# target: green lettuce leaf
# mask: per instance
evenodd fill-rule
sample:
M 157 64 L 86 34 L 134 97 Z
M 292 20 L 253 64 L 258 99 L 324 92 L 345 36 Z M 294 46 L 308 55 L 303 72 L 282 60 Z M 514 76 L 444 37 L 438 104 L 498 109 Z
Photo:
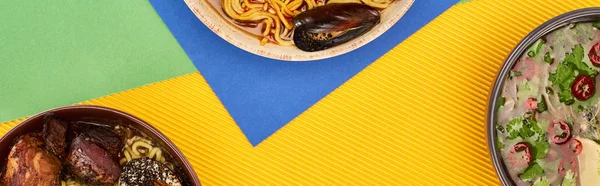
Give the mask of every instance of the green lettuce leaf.
M 546 141 L 541 141 L 534 145 L 533 152 L 535 159 L 541 159 L 545 158 L 549 150 L 549 143 Z
M 551 57 L 549 52 L 547 52 L 544 56 L 544 61 L 549 64 L 553 64 L 552 63 L 554 59 L 554 58 Z
M 497 143 L 497 148 L 501 150 L 504 148 L 504 144 L 501 140 L 499 136 L 496 141 Z
M 537 111 L 540 113 L 545 112 L 547 110 L 547 106 L 546 101 L 543 96 L 539 96 L 538 101 L 537 107 Z
M 523 127 L 523 123 L 524 119 L 522 117 L 519 117 L 511 119 L 507 125 L 506 129 L 508 133 L 507 139 L 511 140 L 515 139 L 520 136 L 521 130 Z
M 525 182 L 528 182 L 533 181 L 534 178 L 538 177 L 543 176 L 544 171 L 542 167 L 537 163 L 533 163 L 527 168 L 526 169 L 523 173 L 519 175 L 519 178 Z
M 532 186 L 550 186 L 550 184 L 549 179 L 548 181 L 546 177 L 542 177 L 537 179 L 536 180 L 533 184 Z
M 528 53 L 527 53 L 529 57 L 535 57 L 540 51 L 546 43 L 544 40 L 540 39 L 539 39 L 530 47 Z
M 580 45 L 576 45 L 573 49 L 571 54 L 565 57 L 564 62 L 573 64 L 576 68 L 573 70 L 578 70 L 579 74 L 581 74 L 593 76 L 597 74 L 597 71 L 589 67 L 583 62 L 584 57 L 584 48 Z
M 576 77 L 579 74 L 589 75 L 593 77 L 598 73 L 596 70 L 589 67 L 583 62 L 584 56 L 584 48 L 580 45 L 578 45 L 573 48 L 572 53 L 568 54 L 563 61 L 559 63 L 555 72 L 549 74 L 549 81 L 551 81 L 554 86 L 558 87 L 559 91 L 558 90 L 559 101 L 563 103 L 568 105 L 574 103 L 575 100 L 571 93 L 570 88 Z
M 527 120 L 522 117 L 518 117 L 510 120 L 506 127 L 506 132 L 508 132 L 507 139 L 511 140 L 515 139 L 519 137 L 523 139 L 531 139 L 534 144 L 538 142 L 545 141 L 546 132 L 541 128 L 535 120 Z
M 576 186 L 576 178 L 574 174 L 571 170 L 568 170 L 565 176 L 561 185 L 562 186 Z

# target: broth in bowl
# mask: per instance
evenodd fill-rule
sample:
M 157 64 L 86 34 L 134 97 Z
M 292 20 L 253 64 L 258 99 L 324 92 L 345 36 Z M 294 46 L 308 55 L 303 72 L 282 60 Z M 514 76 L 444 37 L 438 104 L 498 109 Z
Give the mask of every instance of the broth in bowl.
M 559 28 L 540 38 L 522 55 L 511 69 L 503 84 L 497 103 L 496 146 L 513 182 L 518 185 L 600 185 L 600 146 L 598 114 L 600 105 L 597 93 L 600 67 L 600 22 L 580 22 Z

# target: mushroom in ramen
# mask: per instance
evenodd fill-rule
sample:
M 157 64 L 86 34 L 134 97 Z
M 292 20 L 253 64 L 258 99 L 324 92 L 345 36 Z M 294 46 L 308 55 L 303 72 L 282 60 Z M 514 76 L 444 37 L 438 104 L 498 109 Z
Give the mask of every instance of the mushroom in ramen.
M 504 82 L 501 96 L 498 101 L 497 130 L 497 146 L 500 150 L 501 156 L 511 178 L 518 185 L 600 185 L 600 145 L 598 116 L 600 103 L 597 94 L 600 66 L 600 23 L 582 22 L 557 29 L 538 40 L 520 58 L 513 67 Z
M 227 17 L 239 28 L 257 37 L 261 45 L 272 43 L 279 45 L 294 45 L 300 49 L 309 52 L 323 50 L 346 42 L 365 33 L 379 23 L 380 19 L 379 11 L 389 6 L 393 0 L 208 0 L 221 14 Z

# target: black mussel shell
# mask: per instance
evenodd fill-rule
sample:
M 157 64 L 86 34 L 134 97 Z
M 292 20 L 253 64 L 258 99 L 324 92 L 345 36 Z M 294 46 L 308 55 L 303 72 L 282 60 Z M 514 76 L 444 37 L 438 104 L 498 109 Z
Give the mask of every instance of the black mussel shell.
M 311 52 L 322 50 L 333 47 L 346 42 L 367 32 L 380 22 L 380 15 L 378 10 L 367 5 L 355 3 L 344 3 L 336 4 L 334 3 L 312 9 L 304 12 L 296 16 L 293 20 L 295 27 L 293 39 L 295 46 L 304 51 Z

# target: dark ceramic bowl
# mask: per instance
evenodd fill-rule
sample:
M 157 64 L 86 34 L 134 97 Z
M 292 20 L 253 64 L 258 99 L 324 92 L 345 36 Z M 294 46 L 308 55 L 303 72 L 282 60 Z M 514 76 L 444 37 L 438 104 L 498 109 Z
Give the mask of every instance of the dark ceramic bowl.
M 20 123 L 3 136 L 0 140 L 0 166 L 0 170 L 5 169 L 8 154 L 14 141 L 21 135 L 32 132 L 40 132 L 43 128 L 44 115 L 51 112 L 61 119 L 70 120 L 95 120 L 118 121 L 123 125 L 127 125 L 133 128 L 137 129 L 146 134 L 155 141 L 159 142 L 162 148 L 167 151 L 174 158 L 170 161 L 176 162 L 179 168 L 175 172 L 181 177 L 188 177 L 186 178 L 181 178 L 183 182 L 198 186 L 200 185 L 199 180 L 191 165 L 177 147 L 165 136 L 155 128 L 143 121 L 129 114 L 113 109 L 105 107 L 84 105 L 78 106 L 70 106 L 57 108 L 46 111 L 33 116 Z
M 569 12 L 556 17 L 546 22 L 535 29 L 522 40 L 518 44 L 514 50 L 509 55 L 500 70 L 494 82 L 489 96 L 486 121 L 487 125 L 486 130 L 488 146 L 492 162 L 493 163 L 497 174 L 500 180 L 503 185 L 515 185 L 515 184 L 510 177 L 501 156 L 500 152 L 497 148 L 495 143 L 497 136 L 495 128 L 497 121 L 497 113 L 496 106 L 498 97 L 501 93 L 504 81 L 512 68 L 521 55 L 536 41 L 554 30 L 572 23 L 594 21 L 600 20 L 600 8 L 587 8 Z

